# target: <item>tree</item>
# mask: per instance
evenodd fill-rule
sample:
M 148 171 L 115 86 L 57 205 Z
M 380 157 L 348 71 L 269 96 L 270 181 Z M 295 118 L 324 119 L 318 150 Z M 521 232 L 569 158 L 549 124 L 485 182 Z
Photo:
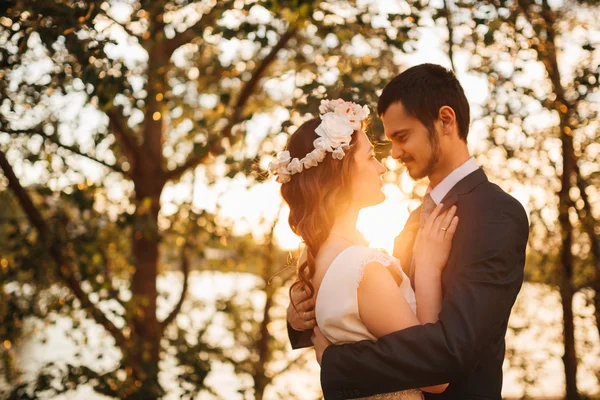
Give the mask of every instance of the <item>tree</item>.
M 101 0 L 33 1 L 15 0 L 3 3 L 0 33 L 0 95 L 2 99 L 0 164 L 7 184 L 29 220 L 30 241 L 26 244 L 46 256 L 31 265 L 32 271 L 45 269 L 43 284 L 33 271 L 32 289 L 37 293 L 58 284 L 69 289 L 70 295 L 49 305 L 73 313 L 80 310 L 106 330 L 122 353 L 121 363 L 113 370 L 100 373 L 88 367 L 71 368 L 67 373 L 72 386 L 80 376 L 96 381 L 96 391 L 122 398 L 159 398 L 164 392 L 158 378 L 160 358 L 165 354 L 165 330 L 175 321 L 186 295 L 188 271 L 185 251 L 180 254 L 183 276 L 181 299 L 162 321 L 157 316 L 157 278 L 164 249 L 164 226 L 169 224 L 161 210 L 161 197 L 166 189 L 202 165 L 210 183 L 246 171 L 252 180 L 259 176 L 257 155 L 270 152 L 308 112 L 315 112 L 319 98 L 343 94 L 349 99 L 373 102 L 375 89 L 395 71 L 394 57 L 412 39 L 420 5 L 408 6 L 397 14 L 377 15 L 373 5 L 342 1 L 329 2 L 295 1 L 135 1 L 119 4 Z M 61 194 L 62 208 L 74 207 L 86 215 L 74 221 L 67 211 L 59 225 L 26 183 L 29 171 L 43 169 L 44 188 Z M 255 115 L 278 112 L 263 132 L 274 143 L 250 150 L 245 139 Z M 17 326 L 32 309 L 26 307 L 20 314 L 3 314 L 2 325 Z M 201 369 L 181 378 L 201 386 L 207 371 Z M 122 307 L 109 314 L 99 305 L 113 298 Z M 108 189 L 118 187 L 124 192 L 121 200 L 109 200 Z M 133 295 L 122 299 L 115 277 Z M 93 234 L 102 234 L 105 240 L 93 240 Z M 25 300 L 19 293 L 11 293 L 17 301 Z M 122 268 L 113 269 L 116 255 Z M 24 283 L 16 274 L 9 279 Z M 24 397 L 26 386 L 17 388 Z M 21 268 L 20 260 L 10 267 Z
M 573 295 L 583 288 L 595 290 L 596 324 L 600 324 L 600 280 L 598 216 L 598 196 L 591 183 L 597 179 L 597 148 L 592 144 L 597 141 L 599 107 L 596 99 L 600 71 L 597 60 L 599 55 L 592 35 L 600 10 L 594 2 L 568 1 L 553 7 L 545 0 L 521 0 L 512 4 L 499 1 L 462 2 L 461 16 L 472 20 L 470 32 L 463 36 L 461 45 L 474 53 L 470 66 L 490 79 L 490 97 L 482 112 L 489 127 L 492 144 L 503 151 L 509 168 L 497 173 L 504 179 L 518 180 L 523 186 L 529 187 L 532 199 L 532 239 L 529 244 L 534 258 L 546 261 L 536 264 L 547 270 L 530 272 L 529 277 L 545 277 L 548 283 L 558 286 L 563 307 L 566 389 L 568 399 L 579 399 L 576 379 L 578 361 L 574 331 Z M 576 43 L 577 51 L 570 53 L 572 42 Z M 577 63 L 568 62 L 570 57 L 577 59 Z

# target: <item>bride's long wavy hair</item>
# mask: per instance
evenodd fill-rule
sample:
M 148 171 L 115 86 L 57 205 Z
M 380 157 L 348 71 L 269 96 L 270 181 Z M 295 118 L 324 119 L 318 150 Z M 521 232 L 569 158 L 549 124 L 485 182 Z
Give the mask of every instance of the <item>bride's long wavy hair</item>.
M 291 180 L 281 185 L 281 193 L 290 210 L 288 222 L 293 232 L 302 238 L 307 250 L 307 259 L 298 266 L 296 279 L 290 288 L 290 293 L 297 286 L 308 291 L 312 297 L 315 292 L 311 280 L 315 272 L 315 260 L 321 246 L 329 236 L 336 217 L 340 213 L 345 211 L 350 204 L 351 198 L 351 182 L 350 175 L 354 162 L 354 154 L 356 146 L 357 136 L 353 133 L 350 146 L 342 160 L 334 159 L 329 151 L 324 160 L 316 166 L 291 176 Z M 286 148 L 290 153 L 291 158 L 302 158 L 314 149 L 313 141 L 319 136 L 314 132 L 321 122 L 321 118 L 314 118 L 302 124 L 290 138 Z

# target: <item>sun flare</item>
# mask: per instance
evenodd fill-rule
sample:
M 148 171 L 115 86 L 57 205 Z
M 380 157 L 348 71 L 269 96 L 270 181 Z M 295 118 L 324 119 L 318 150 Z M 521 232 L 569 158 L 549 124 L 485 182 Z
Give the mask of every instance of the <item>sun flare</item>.
M 393 250 L 394 239 L 401 231 L 408 217 L 409 213 L 407 207 L 408 203 L 398 187 L 392 184 L 386 184 L 383 189 L 387 199 L 381 204 L 362 210 L 359 216 L 357 226 L 360 232 L 364 234 L 371 247 L 384 249 L 391 254 Z M 279 222 L 275 229 L 275 233 L 278 243 L 283 249 L 292 250 L 297 249 L 301 243 L 301 239 L 292 232 L 288 225 L 287 220 L 289 214 L 289 210 L 286 206 L 282 211 Z

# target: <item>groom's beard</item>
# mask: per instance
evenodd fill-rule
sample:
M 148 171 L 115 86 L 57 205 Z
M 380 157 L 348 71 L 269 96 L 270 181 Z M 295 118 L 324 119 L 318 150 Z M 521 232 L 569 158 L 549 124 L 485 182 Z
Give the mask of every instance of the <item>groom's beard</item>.
M 435 130 L 432 128 L 428 130 L 429 132 L 429 141 L 431 149 L 430 155 L 424 168 L 420 171 L 416 171 L 415 175 L 410 175 L 414 180 L 418 180 L 426 177 L 430 175 L 433 171 L 435 167 L 439 160 L 440 154 L 440 148 L 439 139 Z

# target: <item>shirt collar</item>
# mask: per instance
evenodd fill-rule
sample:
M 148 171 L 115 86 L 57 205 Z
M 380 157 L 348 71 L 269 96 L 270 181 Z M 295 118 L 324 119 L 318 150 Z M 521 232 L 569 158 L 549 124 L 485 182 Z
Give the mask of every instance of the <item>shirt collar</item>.
M 478 169 L 479 167 L 474 157 L 470 157 L 467 161 L 453 171 L 447 176 L 433 189 L 429 186 L 426 193 L 430 195 L 436 204 L 439 204 L 455 185 L 464 178 Z

